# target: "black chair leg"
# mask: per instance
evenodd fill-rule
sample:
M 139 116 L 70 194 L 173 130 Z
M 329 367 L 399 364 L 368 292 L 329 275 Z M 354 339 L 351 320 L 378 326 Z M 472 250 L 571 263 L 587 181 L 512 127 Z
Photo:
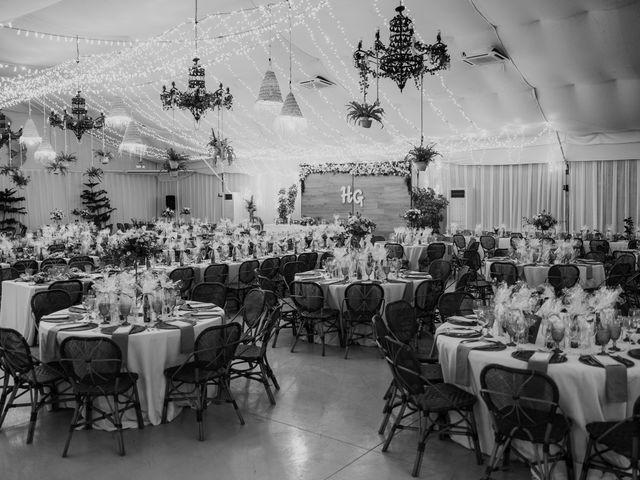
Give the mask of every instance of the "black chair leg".
M 276 401 L 270 387 L 269 378 L 267 371 L 263 363 L 261 362 L 259 363 L 260 371 L 260 375 L 262 379 L 262 382 L 266 391 L 268 397 L 271 404 L 274 405 L 276 404 Z
M 121 420 L 121 416 L 119 408 L 119 402 L 117 394 L 113 396 L 114 408 L 113 414 L 114 418 L 114 425 L 116 429 L 116 437 L 118 452 L 120 456 L 124 456 L 125 454 L 123 431 Z
M 590 464 L 591 456 L 595 441 L 590 437 L 587 446 L 582 464 L 581 472 L 579 480 L 586 480 L 590 468 Z
M 264 361 L 267 372 L 269 377 L 270 377 L 275 389 L 280 391 L 280 387 L 279 384 L 271 367 L 265 355 Z
M 18 392 L 18 386 L 14 384 L 11 388 L 11 392 L 8 400 L 4 406 L 4 410 L 1 412 L 0 421 L 0 428 L 3 424 L 9 409 L 12 407 Z
M 483 457 L 482 452 L 480 446 L 475 418 L 473 411 L 471 410 L 469 413 L 469 418 L 468 420 L 475 452 L 476 456 L 477 464 L 482 466 L 483 462 Z
M 227 396 L 228 400 L 227 401 L 232 404 L 241 425 L 245 425 L 245 422 L 242 416 L 238 406 L 231 392 L 228 384 L 225 378 L 220 381 L 220 386 Z
M 162 411 L 161 422 L 162 424 L 166 424 L 167 422 L 168 406 L 170 398 L 170 394 L 172 385 L 170 380 L 169 379 L 165 380 L 167 381 L 165 389 L 165 393 L 163 403 L 163 407 Z
M 138 427 L 138 429 L 144 429 L 144 422 L 142 414 L 138 391 L 137 389 L 137 385 L 134 384 L 133 389 L 133 396 L 135 404 L 134 405 Z M 164 412 L 164 407 L 163 410 Z
M 68 433 L 64 448 L 63 450 L 62 457 L 67 457 L 68 451 L 72 437 L 74 431 L 80 417 L 80 413 L 83 402 L 81 398 L 76 398 L 76 405 L 72 419 L 70 424 Z
M 30 387 L 29 392 L 31 403 L 31 408 L 29 425 L 27 438 L 26 443 L 30 445 L 33 441 L 33 439 L 39 406 L 39 391 L 37 387 Z

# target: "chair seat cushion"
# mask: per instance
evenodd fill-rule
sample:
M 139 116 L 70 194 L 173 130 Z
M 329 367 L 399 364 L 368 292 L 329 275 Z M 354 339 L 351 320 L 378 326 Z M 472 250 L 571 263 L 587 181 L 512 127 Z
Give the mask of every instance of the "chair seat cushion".
M 619 454 L 631 459 L 632 451 L 632 437 L 637 427 L 631 422 L 595 422 L 587 424 L 586 429 L 592 439 L 598 439 L 598 443 L 606 446 L 612 449 Z M 611 431 L 607 433 L 610 429 Z
M 32 384 L 50 384 L 64 379 L 65 375 L 61 366 L 58 362 L 50 362 L 52 363 L 40 364 L 34 367 L 35 368 L 22 376 L 23 379 Z
M 237 347 L 235 358 L 238 359 L 251 361 L 260 358 L 261 350 L 260 346 L 253 344 L 248 344 L 244 345 L 242 344 Z
M 131 389 L 135 384 L 138 378 L 137 374 L 124 372 L 104 383 L 98 383 L 89 379 L 74 384 L 74 392 L 84 395 L 90 395 L 95 396 L 121 394 L 124 393 Z
M 175 381 L 190 383 L 198 383 L 205 382 L 222 375 L 225 373 L 225 369 L 212 370 L 205 368 L 205 364 L 201 362 L 190 362 L 186 364 L 167 368 L 164 372 L 165 376 Z
M 505 433 L 509 432 L 517 425 L 521 427 L 521 430 L 516 432 L 514 438 L 527 441 L 532 441 L 532 443 L 544 443 L 545 436 L 547 428 L 547 412 L 542 413 L 531 409 L 514 409 L 511 405 L 501 410 L 498 415 L 494 415 L 495 425 L 498 430 Z M 552 426 L 550 437 L 551 442 L 560 442 L 570 431 L 570 424 L 562 414 L 556 413 L 551 417 L 550 422 Z M 532 418 L 536 423 L 528 427 L 525 422 Z
M 464 410 L 470 410 L 476 402 L 476 397 L 452 384 L 444 383 L 426 387 L 424 393 L 418 395 L 414 397 L 415 403 L 424 411 L 439 413 L 457 409 Z
M 326 308 L 318 311 L 310 312 L 301 311 L 300 313 L 303 317 L 311 319 L 323 320 L 327 319 L 336 318 L 340 315 L 339 314 L 338 310 Z

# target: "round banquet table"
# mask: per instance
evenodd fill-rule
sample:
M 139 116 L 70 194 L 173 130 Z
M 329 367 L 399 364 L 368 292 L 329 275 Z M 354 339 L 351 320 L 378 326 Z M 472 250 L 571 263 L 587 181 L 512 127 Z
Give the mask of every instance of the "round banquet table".
M 420 260 L 427 255 L 428 244 L 421 244 L 419 245 L 403 245 L 404 254 L 409 263 L 409 268 L 412 270 L 420 270 Z M 453 244 L 448 242 L 437 242 L 440 243 L 445 243 L 446 249 L 443 259 L 449 261 L 452 259 L 453 248 Z
M 35 326 L 31 308 L 31 298 L 38 292 L 47 290 L 52 282 L 37 284 L 20 280 L 7 280 L 2 282 L 2 297 L 0 301 L 0 326 L 13 329 L 17 331 L 26 338 L 30 345 L 33 342 L 35 335 Z M 86 290 L 88 284 L 98 276 L 91 274 L 84 278 L 80 278 Z
M 624 403 L 607 403 L 605 395 L 605 370 L 579 363 L 578 354 L 569 350 L 565 350 L 569 359 L 566 363 L 548 365 L 547 373 L 557 384 L 559 391 L 559 404 L 562 410 L 572 421 L 572 435 L 574 459 L 576 463 L 576 476 L 579 475 L 587 441 L 586 424 L 596 421 L 617 421 L 632 415 L 634 401 L 640 394 L 640 360 L 631 359 L 635 365 L 627 369 L 627 379 L 628 401 Z M 491 416 L 480 394 L 480 373 L 485 366 L 491 364 L 499 364 L 515 368 L 526 369 L 528 363 L 516 359 L 511 356 L 516 347 L 508 347 L 502 351 L 491 351 L 471 350 L 468 359 L 470 385 L 457 385 L 475 395 L 479 398 L 474 410 L 482 451 L 490 456 L 494 443 L 494 436 Z M 438 352 L 445 382 L 455 383 L 457 347 L 463 339 L 449 337 L 438 333 L 447 328 L 456 327 L 446 322 L 436 332 Z M 629 349 L 628 344 L 619 341 L 618 345 L 624 350 Z M 530 344 L 523 348 L 538 350 L 538 346 Z M 460 443 L 469 446 L 465 437 Z M 625 353 L 621 353 L 625 358 L 632 359 Z M 564 465 L 560 471 L 564 473 Z M 506 344 L 508 340 L 501 339 Z
M 166 383 L 163 370 L 171 366 L 179 365 L 188 357 L 180 350 L 180 330 L 164 330 L 148 327 L 145 331 L 129 335 L 127 354 L 127 369 L 139 375 L 137 384 L 143 416 L 145 424 L 160 425 Z M 99 327 L 92 330 L 76 331 L 64 331 L 64 324 L 47 322 L 45 316 L 40 324 L 39 335 L 40 358 L 43 362 L 57 360 L 59 355 L 58 348 L 63 339 L 71 336 L 92 337 L 101 336 L 112 338 L 102 333 Z M 222 323 L 224 316 L 224 311 L 216 306 L 210 317 L 202 318 L 192 318 L 198 322 L 194 327 L 194 333 L 195 339 L 205 328 Z M 57 326 L 55 354 L 50 353 L 46 347 L 49 331 Z M 138 428 L 134 411 L 128 411 L 123 420 L 123 427 L 128 428 Z M 176 406 L 175 402 L 170 402 L 168 410 L 168 419 L 171 420 L 178 415 L 182 407 Z M 109 428 L 110 424 L 105 423 L 97 426 L 103 428 Z M 58 313 L 68 312 L 64 310 Z
M 591 289 L 600 287 L 607 280 L 603 263 L 578 264 L 576 264 L 580 272 L 579 283 L 584 289 Z M 525 280 L 530 288 L 535 288 L 547 282 L 548 272 L 552 265 L 544 264 L 536 264 L 538 265 L 528 264 L 526 265 L 515 263 L 518 270 L 519 277 Z M 485 262 L 484 271 L 485 278 L 491 278 L 490 269 L 492 262 L 489 260 Z

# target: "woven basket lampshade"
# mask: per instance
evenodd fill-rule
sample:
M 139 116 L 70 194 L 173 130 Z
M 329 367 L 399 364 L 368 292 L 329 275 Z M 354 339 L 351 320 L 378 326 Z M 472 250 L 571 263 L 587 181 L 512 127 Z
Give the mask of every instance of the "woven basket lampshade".
M 31 118 L 28 118 L 23 128 L 19 143 L 25 145 L 29 148 L 33 148 L 38 146 L 42 142 L 42 138 L 39 134 L 36 126 L 34 122 Z
M 271 70 L 267 70 L 261 84 L 259 94 L 254 106 L 255 109 L 259 111 L 265 111 L 277 114 L 281 111 L 283 104 L 282 95 L 275 73 Z
M 36 150 L 34 154 L 34 159 L 42 164 L 46 166 L 55 160 L 57 155 L 52 146 L 49 140 L 44 138 Z
M 119 153 L 127 152 L 132 154 L 143 155 L 146 153 L 147 147 L 143 142 L 138 124 L 132 120 L 126 128 L 122 142 L 119 147 Z
M 307 122 L 302 113 L 293 93 L 290 91 L 285 100 L 279 116 L 275 118 L 274 126 L 277 132 L 283 135 L 302 132 L 307 129 Z
M 131 116 L 128 112 L 128 110 L 122 99 L 119 99 L 114 102 L 111 109 L 105 119 L 105 124 L 109 127 L 119 129 L 125 129 L 132 120 Z

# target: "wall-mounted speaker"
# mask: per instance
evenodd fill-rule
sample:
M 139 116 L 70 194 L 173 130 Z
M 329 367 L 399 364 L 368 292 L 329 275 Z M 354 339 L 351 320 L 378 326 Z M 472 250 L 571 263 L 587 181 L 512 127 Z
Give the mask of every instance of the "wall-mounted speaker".
M 167 195 L 165 198 L 166 209 L 167 208 L 174 210 L 176 209 L 176 199 L 175 195 Z

